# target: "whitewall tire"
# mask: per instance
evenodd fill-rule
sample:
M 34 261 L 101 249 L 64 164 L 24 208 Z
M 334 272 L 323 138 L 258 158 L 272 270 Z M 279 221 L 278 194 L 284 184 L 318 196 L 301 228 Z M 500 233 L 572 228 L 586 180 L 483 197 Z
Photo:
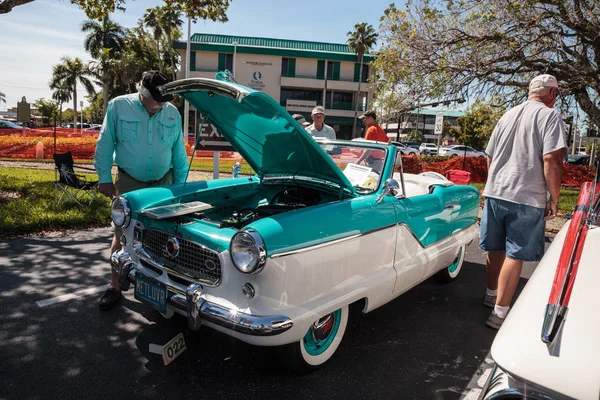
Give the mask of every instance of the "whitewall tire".
M 461 271 L 465 256 L 466 248 L 466 244 L 457 249 L 457 252 L 454 260 L 450 265 L 439 272 L 439 276 L 442 281 L 447 282 L 451 282 L 455 280 Z
M 340 344 L 346 329 L 348 321 L 349 310 L 348 306 L 345 306 L 319 319 L 313 323 L 303 338 L 298 342 L 282 346 L 277 349 L 278 355 L 282 363 L 294 371 L 303 372 L 307 372 L 316 369 L 320 367 L 329 361 L 338 348 Z

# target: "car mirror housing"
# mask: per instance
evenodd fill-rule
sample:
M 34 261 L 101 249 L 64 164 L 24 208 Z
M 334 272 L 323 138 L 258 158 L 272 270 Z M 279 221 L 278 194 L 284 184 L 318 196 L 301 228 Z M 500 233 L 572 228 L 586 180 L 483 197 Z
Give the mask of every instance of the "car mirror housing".
M 383 191 L 380 196 L 376 199 L 377 203 L 379 203 L 387 196 L 391 194 L 395 196 L 396 196 L 397 193 L 400 187 L 399 183 L 394 179 L 388 179 L 385 183 L 383 190 Z

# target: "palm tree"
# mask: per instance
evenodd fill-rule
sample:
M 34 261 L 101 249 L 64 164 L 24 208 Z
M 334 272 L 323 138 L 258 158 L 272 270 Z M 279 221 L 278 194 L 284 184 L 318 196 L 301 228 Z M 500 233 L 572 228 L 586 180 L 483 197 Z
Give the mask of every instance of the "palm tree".
M 123 27 L 106 17 L 101 23 L 93 20 L 88 20 L 83 23 L 81 29 L 84 32 L 89 32 L 84 41 L 84 48 L 96 59 L 100 59 L 97 69 L 98 75 L 102 82 L 103 92 L 103 112 L 106 113 L 112 81 L 111 74 L 111 69 L 107 64 L 116 59 L 124 48 L 124 41 L 125 31 Z
M 162 66 L 160 52 L 160 38 L 162 34 L 161 20 L 162 16 L 162 12 L 160 7 L 156 7 L 154 8 L 148 8 L 146 12 L 143 17 L 144 24 L 149 28 L 153 30 L 153 35 L 156 42 L 157 49 L 158 63 L 159 70 L 162 71 Z
M 82 60 L 76 57 L 72 59 L 66 56 L 61 58 L 61 62 L 53 67 L 53 74 L 50 83 L 50 89 L 67 88 L 72 93 L 74 116 L 74 124 L 77 125 L 77 84 L 78 82 L 82 84 L 88 93 L 96 93 L 90 77 L 93 75 L 88 66 L 84 64 Z
M 0 92 L 0 102 L 2 102 L 6 104 L 6 95 L 2 92 Z
M 358 110 L 363 68 L 363 60 L 364 54 L 369 52 L 369 51 L 376 43 L 378 35 L 372 25 L 368 24 L 365 22 L 355 24 L 354 31 L 349 31 L 347 34 L 348 38 L 347 42 L 351 50 L 357 53 L 360 65 L 360 72 L 358 82 L 358 86 L 355 105 L 355 111 L 352 136 L 356 138 L 356 127 L 358 114 Z
M 68 103 L 71 99 L 71 93 L 69 88 L 58 87 L 53 91 L 52 95 L 52 99 L 56 101 L 59 105 L 59 125 L 62 125 L 62 107 L 63 103 Z
M 172 36 L 173 30 L 177 29 L 181 26 L 183 22 L 180 17 L 181 16 L 181 12 L 175 9 L 172 4 L 172 0 L 165 0 L 166 5 L 161 9 L 161 21 L 162 29 L 167 37 L 170 51 L 169 52 L 169 56 L 171 63 L 173 78 L 174 81 L 176 78 L 176 73 L 172 45 Z

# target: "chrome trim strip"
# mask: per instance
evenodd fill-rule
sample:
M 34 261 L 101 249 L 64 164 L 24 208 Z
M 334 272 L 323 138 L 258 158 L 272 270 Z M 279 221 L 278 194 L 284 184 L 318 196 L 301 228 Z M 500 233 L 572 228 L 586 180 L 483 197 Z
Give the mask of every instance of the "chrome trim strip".
M 196 282 L 201 283 L 206 286 L 212 287 L 216 287 L 220 285 L 222 278 L 215 282 L 198 279 L 192 277 L 181 273 L 170 268 L 165 266 L 157 261 L 147 252 L 143 248 L 141 244 L 135 244 L 134 247 L 134 253 L 142 260 L 148 263 L 154 267 L 162 270 L 167 273 L 172 274 L 182 279 L 192 282 Z M 216 253 L 218 257 L 218 253 L 214 252 Z
M 239 101 L 250 93 L 241 88 L 228 82 L 220 81 L 208 78 L 188 78 L 168 83 L 162 86 L 161 91 L 163 95 L 195 90 L 200 91 L 209 91 L 238 100 Z
M 397 226 L 404 226 L 422 248 L 425 249 L 434 245 L 444 240 L 448 237 L 439 240 L 426 246 L 424 246 L 411 229 L 404 223 L 397 223 L 356 234 L 355 234 L 342 238 L 323 243 L 285 252 L 275 253 L 268 257 L 273 259 L 313 250 L 354 239 L 386 229 Z M 464 231 L 472 227 L 475 223 L 452 233 L 455 233 L 453 234 Z
M 246 314 L 206 300 L 202 293 L 202 288 L 199 284 L 195 283 L 188 286 L 185 293 L 170 285 L 166 284 L 168 301 L 171 306 L 177 308 L 186 313 L 190 329 L 197 330 L 202 326 L 202 321 L 205 320 L 228 329 L 244 334 L 256 336 L 272 336 L 280 334 L 290 329 L 293 325 L 293 321 L 288 317 L 276 315 L 270 316 L 265 316 Z M 111 257 L 111 266 L 116 272 L 123 271 L 123 268 L 118 268 L 124 264 L 119 262 L 120 258 L 125 261 L 126 257 L 120 257 L 127 253 L 116 251 Z M 128 269 L 126 276 L 128 281 L 135 284 L 136 276 L 143 273 L 134 269 Z

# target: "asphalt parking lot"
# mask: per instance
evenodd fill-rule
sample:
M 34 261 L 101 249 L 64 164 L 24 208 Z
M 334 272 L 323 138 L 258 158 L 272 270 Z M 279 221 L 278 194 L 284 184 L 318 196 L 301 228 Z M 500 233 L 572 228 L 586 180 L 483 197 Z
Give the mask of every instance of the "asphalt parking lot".
M 491 310 L 480 305 L 485 283 L 485 258 L 474 243 L 467 250 L 466 261 L 458 280 L 450 284 L 440 284 L 434 279 L 428 280 L 391 303 L 368 314 L 352 318 L 337 354 L 323 369 L 308 375 L 295 375 L 282 368 L 271 350 L 248 345 L 206 328 L 196 333 L 189 332 L 185 318 L 165 319 L 133 298 L 132 291 L 126 294 L 120 307 L 109 312 L 99 312 L 97 301 L 108 280 L 107 249 L 111 233 L 108 228 L 59 235 L 21 238 L 0 242 L 0 376 L 0 399 L 108 399 L 137 398 L 152 399 L 179 398 L 212 399 L 256 398 L 317 399 L 444 399 L 475 398 L 486 366 L 484 362 L 496 332 L 483 324 Z M 188 349 L 169 366 L 164 366 L 160 355 L 149 352 L 150 344 L 164 344 L 182 331 Z M 529 265 L 523 276 L 529 276 L 535 265 Z M 522 279 L 519 291 L 527 280 Z

